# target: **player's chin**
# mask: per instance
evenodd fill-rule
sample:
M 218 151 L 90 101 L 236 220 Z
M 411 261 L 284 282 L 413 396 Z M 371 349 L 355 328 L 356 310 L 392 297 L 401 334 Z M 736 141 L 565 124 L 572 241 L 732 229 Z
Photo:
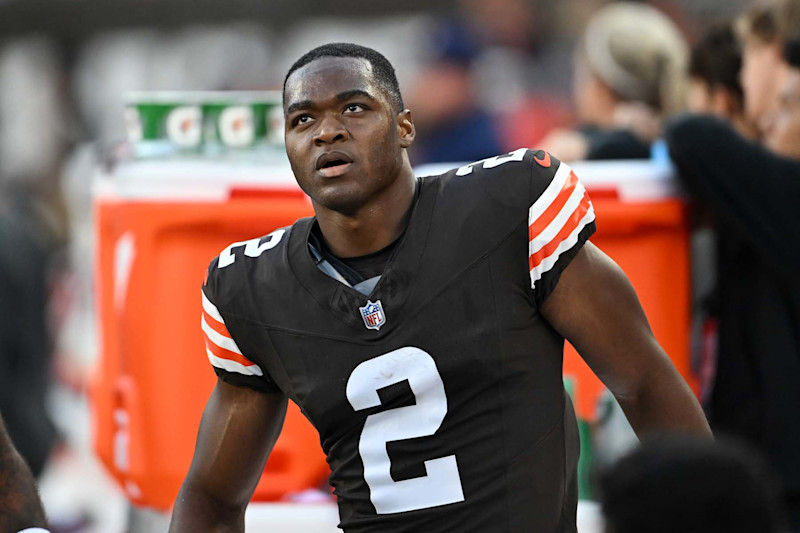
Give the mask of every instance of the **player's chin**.
M 320 188 L 312 198 L 318 204 L 329 210 L 338 212 L 348 216 L 355 215 L 364 204 L 365 200 L 363 191 L 353 184 L 343 183 L 328 184 L 328 186 Z

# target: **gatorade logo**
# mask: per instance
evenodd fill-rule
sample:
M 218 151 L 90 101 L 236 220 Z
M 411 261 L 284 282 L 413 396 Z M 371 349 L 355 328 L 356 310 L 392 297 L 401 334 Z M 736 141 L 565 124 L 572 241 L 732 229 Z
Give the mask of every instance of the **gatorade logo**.
M 251 107 L 247 106 L 232 106 L 223 110 L 220 115 L 219 124 L 220 139 L 225 146 L 236 148 L 246 147 L 252 145 L 255 139 L 255 132 L 253 112 Z
M 166 124 L 167 135 L 168 139 L 176 145 L 182 148 L 194 148 L 200 145 L 202 129 L 201 127 L 202 119 L 202 114 L 199 106 L 181 106 L 172 110 L 167 117 Z

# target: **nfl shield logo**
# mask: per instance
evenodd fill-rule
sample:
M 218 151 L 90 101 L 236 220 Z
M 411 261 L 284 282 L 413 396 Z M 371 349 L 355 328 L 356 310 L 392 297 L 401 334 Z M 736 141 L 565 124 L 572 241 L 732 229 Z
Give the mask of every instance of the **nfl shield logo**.
M 381 326 L 385 324 L 386 320 L 380 299 L 373 303 L 369 299 L 367 303 L 364 307 L 359 307 L 365 326 L 369 329 L 379 330 Z

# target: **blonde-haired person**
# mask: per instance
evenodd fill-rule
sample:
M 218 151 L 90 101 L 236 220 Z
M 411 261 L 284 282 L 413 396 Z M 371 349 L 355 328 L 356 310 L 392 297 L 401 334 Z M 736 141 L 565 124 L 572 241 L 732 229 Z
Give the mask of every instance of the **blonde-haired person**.
M 783 50 L 785 43 L 794 35 L 800 31 L 800 0 L 773 0 L 757 4 L 744 14 L 736 21 L 735 28 L 742 44 L 742 59 L 741 82 L 744 92 L 744 104 L 746 116 L 756 125 L 762 135 L 767 128 L 779 99 L 779 90 L 789 70 L 789 66 L 784 57 Z
M 547 136 L 541 147 L 566 160 L 591 159 L 632 159 L 649 157 L 651 143 L 658 136 L 662 118 L 683 109 L 687 85 L 686 68 L 688 57 L 688 47 L 680 31 L 663 13 L 646 4 L 618 2 L 600 9 L 589 21 L 575 57 L 574 98 L 577 117 L 581 125 L 578 130 L 558 130 Z

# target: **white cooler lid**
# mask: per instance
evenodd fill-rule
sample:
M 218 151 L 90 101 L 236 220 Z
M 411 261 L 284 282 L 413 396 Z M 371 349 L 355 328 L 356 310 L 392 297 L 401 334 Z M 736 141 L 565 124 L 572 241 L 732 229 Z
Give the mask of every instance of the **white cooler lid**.
M 94 184 L 94 194 L 96 198 L 154 201 L 189 201 L 222 202 L 229 198 L 232 189 L 299 190 L 287 160 L 256 164 L 239 161 L 209 160 L 134 160 L 117 163 L 110 170 L 98 169 Z M 611 192 L 621 202 L 654 201 L 683 196 L 674 169 L 668 162 L 648 160 L 619 160 L 615 161 L 589 161 L 575 162 L 570 165 L 589 191 Z M 440 174 L 467 163 L 437 163 L 415 167 L 416 175 L 423 176 Z

